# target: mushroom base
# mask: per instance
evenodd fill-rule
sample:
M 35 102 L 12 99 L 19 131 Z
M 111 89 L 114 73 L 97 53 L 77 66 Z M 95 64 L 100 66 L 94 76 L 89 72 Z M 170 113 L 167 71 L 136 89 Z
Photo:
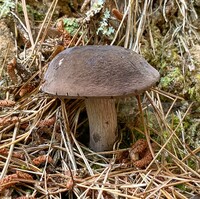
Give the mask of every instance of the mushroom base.
M 97 152 L 99 151 L 103 151 L 112 150 L 113 145 L 116 140 L 117 134 L 117 115 L 115 105 L 115 100 L 113 99 L 98 99 L 92 98 L 90 99 L 86 99 L 85 102 L 88 117 L 89 121 L 90 131 L 90 141 L 89 145 L 91 149 Z

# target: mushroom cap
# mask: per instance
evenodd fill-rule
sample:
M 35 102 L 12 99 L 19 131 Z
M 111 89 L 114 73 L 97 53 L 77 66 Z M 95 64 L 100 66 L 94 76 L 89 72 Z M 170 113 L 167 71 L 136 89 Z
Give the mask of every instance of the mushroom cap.
M 160 78 L 159 72 L 155 69 L 141 56 L 132 50 L 117 46 L 103 46 L 91 45 L 89 46 L 79 46 L 66 49 L 57 55 L 51 62 L 44 76 L 44 82 L 41 88 L 42 91 L 49 94 L 64 97 L 75 98 L 104 97 L 117 97 L 135 95 L 152 87 Z

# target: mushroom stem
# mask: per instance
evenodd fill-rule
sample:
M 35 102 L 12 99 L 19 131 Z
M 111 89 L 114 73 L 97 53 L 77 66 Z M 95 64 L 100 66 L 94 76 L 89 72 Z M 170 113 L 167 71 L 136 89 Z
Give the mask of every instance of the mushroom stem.
M 90 143 L 89 145 L 92 150 L 97 151 L 101 151 L 112 150 L 113 145 L 116 139 L 117 129 L 117 115 L 115 105 L 115 100 L 113 99 L 92 98 L 91 98 L 90 99 L 86 99 L 85 102 L 87 113 L 89 121 L 90 131 Z

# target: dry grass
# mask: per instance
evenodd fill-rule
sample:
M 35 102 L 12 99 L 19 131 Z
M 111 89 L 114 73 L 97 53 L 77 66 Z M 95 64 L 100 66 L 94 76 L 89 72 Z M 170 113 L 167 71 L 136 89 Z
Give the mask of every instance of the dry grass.
M 146 138 L 153 159 L 145 168 L 139 169 L 130 161 L 129 155 L 123 155 L 132 148 L 119 149 L 119 142 L 113 151 L 103 153 L 95 153 L 76 140 L 77 134 L 83 129 L 83 124 L 79 122 L 80 113 L 84 110 L 83 100 L 66 100 L 52 98 L 39 91 L 43 74 L 46 69 L 49 57 L 43 62 L 41 57 L 42 47 L 46 40 L 45 36 L 50 25 L 57 2 L 54 0 L 51 5 L 34 42 L 26 7 L 26 2 L 22 0 L 22 5 L 27 33 L 30 40 L 30 52 L 20 63 L 25 70 L 16 69 L 18 79 L 16 84 L 12 83 L 0 87 L 6 101 L 1 101 L 0 128 L 0 196 L 15 198 L 22 196 L 29 198 L 93 198 L 97 199 L 126 198 L 158 198 L 169 199 L 174 198 L 181 199 L 188 198 L 200 192 L 200 161 L 199 157 L 200 147 L 194 148 L 186 143 L 185 139 L 184 122 L 194 103 L 189 103 L 183 111 L 175 106 L 182 103 L 185 99 L 155 88 L 145 93 L 142 98 L 138 97 L 138 119 L 140 126 L 129 125 L 130 129 Z M 140 42 L 145 26 L 150 19 L 149 11 L 152 6 L 152 1 L 145 0 L 142 5 L 137 1 L 130 1 L 124 8 L 124 14 L 110 44 L 120 44 L 140 52 Z M 105 40 L 101 41 L 96 35 L 89 35 L 92 28 L 91 24 L 83 23 L 68 43 L 66 47 L 73 45 L 82 45 L 95 41 L 105 44 Z M 190 23 L 187 13 L 187 2 L 183 1 L 177 1 L 178 8 L 183 15 L 183 28 Z M 184 38 L 179 38 L 179 44 L 187 48 Z M 32 86 L 27 92 L 20 93 L 27 85 Z M 23 73 L 30 74 L 24 78 L 18 78 L 20 73 L 23 77 Z M 166 10 L 163 6 L 163 14 L 167 21 Z M 167 1 L 160 1 L 160 5 L 166 5 Z M 56 39 L 48 38 L 54 45 Z M 9 78 L 5 71 L 3 78 Z M 151 44 L 154 49 L 154 41 L 152 40 Z M 84 39 L 85 35 L 88 39 L 87 43 Z M 176 35 L 180 26 L 177 26 Z M 16 100 L 10 101 L 14 96 Z M 82 30 L 82 35 L 77 34 Z M 28 47 L 23 50 L 28 52 Z M 178 117 L 173 118 L 174 114 Z
M 1 141 L 0 152 L 1 164 L 2 169 L 0 182 L 2 191 L 9 189 L 11 193 L 14 189 L 19 193 L 23 194 L 27 191 L 32 193 L 31 195 L 37 198 L 42 198 L 46 196 L 57 198 L 61 198 L 61 193 L 69 190 L 69 196 L 73 192 L 77 198 L 89 198 L 94 194 L 93 198 L 112 198 L 120 196 L 126 198 L 186 198 L 200 191 L 199 157 L 197 155 L 200 151 L 200 147 L 196 149 L 192 149 L 185 143 L 183 139 L 177 136 L 177 130 L 184 120 L 192 105 L 190 105 L 177 125 L 173 126 L 167 121 L 175 103 L 179 99 L 157 90 L 145 93 L 148 100 L 148 106 L 143 106 L 143 112 L 149 113 L 149 109 L 153 114 L 149 117 L 142 118 L 145 126 L 144 131 L 137 129 L 136 130 L 145 135 L 148 141 L 156 144 L 156 149 L 152 150 L 153 156 L 154 157 L 150 164 L 144 169 L 137 169 L 130 161 L 128 157 L 124 156 L 122 161 L 117 158 L 116 154 L 122 153 L 125 149 L 119 149 L 109 152 L 113 157 L 108 159 L 100 154 L 94 153 L 77 141 L 74 135 L 78 124 L 76 119 L 83 105 L 77 101 L 72 104 L 68 102 L 61 101 L 60 106 L 57 100 L 46 97 L 39 93 L 33 92 L 29 98 L 24 99 L 23 104 L 17 103 L 13 109 L 8 109 L 6 114 L 11 116 L 19 111 L 19 122 L 1 127 Z M 32 176 L 34 180 L 25 181 L 21 179 L 10 180 L 10 186 L 4 180 L 18 171 L 21 171 Z M 161 96 L 165 96 L 171 100 L 171 105 L 165 114 L 160 100 Z M 154 125 L 158 127 L 157 129 L 151 128 L 150 121 L 153 115 L 155 118 Z M 150 137 L 150 133 L 156 135 L 154 139 Z M 70 130 L 70 126 L 74 126 L 73 131 Z M 73 107 L 70 112 L 68 105 Z M 193 163 L 192 168 L 188 163 Z M 165 138 L 163 138 L 163 132 L 165 132 Z M 3 149 L 7 149 L 7 151 L 1 151 Z

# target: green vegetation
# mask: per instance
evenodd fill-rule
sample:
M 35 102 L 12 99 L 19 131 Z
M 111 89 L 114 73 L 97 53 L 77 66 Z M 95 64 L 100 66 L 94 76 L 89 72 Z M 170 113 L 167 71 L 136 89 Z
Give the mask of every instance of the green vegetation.
M 73 18 L 65 18 L 63 19 L 64 25 L 64 27 L 67 32 L 72 36 L 74 36 L 74 35 L 77 31 L 79 27 L 79 24 L 77 19 Z
M 104 13 L 101 21 L 100 22 L 99 28 L 97 30 L 97 34 L 100 35 L 100 33 L 104 35 L 105 36 L 109 37 L 109 39 L 113 39 L 114 33 L 115 33 L 115 29 L 110 25 L 109 24 L 109 20 L 111 16 L 110 17 L 110 12 L 107 8 Z
M 1 0 L 0 3 L 0 18 L 7 16 L 9 14 L 10 10 L 15 8 L 15 2 L 12 0 Z
M 0 197 L 6 194 L 14 198 L 22 196 L 37 198 L 54 197 L 60 198 L 73 196 L 83 198 L 100 198 L 103 194 L 104 198 L 120 197 L 129 198 L 133 196 L 137 198 L 155 197 L 165 198 L 172 195 L 181 198 L 190 198 L 199 192 L 200 125 L 200 49 L 199 40 L 200 30 L 199 26 L 200 6 L 196 1 L 177 0 L 143 1 L 97 1 L 92 5 L 88 3 L 81 12 L 82 1 L 59 0 L 57 5 L 53 5 L 45 21 L 41 11 L 51 8 L 38 1 L 26 1 L 31 5 L 26 5 L 30 24 L 40 28 L 41 24 L 54 34 L 39 39 L 33 49 L 28 47 L 21 49 L 24 43 L 16 38 L 14 45 L 18 49 L 14 54 L 17 59 L 17 65 L 12 65 L 10 74 L 8 64 L 2 64 L 0 94 L 1 92 L 0 133 L 0 173 L 1 177 L 0 186 Z M 65 48 L 77 45 L 100 45 L 118 45 L 133 49 L 144 56 L 146 60 L 160 72 L 161 78 L 156 88 L 150 89 L 142 95 L 139 104 L 135 98 L 122 99 L 117 105 L 118 115 L 118 136 L 114 146 L 113 151 L 96 153 L 88 148 L 88 132 L 87 115 L 84 108 L 84 100 L 57 98 L 44 94 L 40 90 L 44 74 L 50 61 L 54 56 Z M 130 156 L 133 142 L 141 138 L 146 139 L 152 151 L 148 154 L 154 161 L 142 168 L 135 166 Z M 7 16 L 10 10 L 15 8 L 14 1 L 6 0 L 0 2 L 1 17 Z M 57 34 L 56 25 L 58 20 L 63 20 L 64 28 L 68 34 Z M 22 7 L 19 0 L 18 11 L 19 17 L 25 25 Z M 113 8 L 118 10 L 124 17 L 124 22 L 117 18 L 113 12 Z M 10 75 L 17 75 L 17 84 L 11 81 Z M 26 69 L 31 77 L 24 79 Z M 21 91 L 28 87 L 27 94 L 23 95 Z M 16 25 L 14 20 L 11 24 L 11 31 Z M 8 105 L 8 100 L 12 100 L 15 105 Z M 3 59 L 8 58 L 9 49 Z M 20 58 L 22 50 L 24 54 L 23 60 Z M 17 174 L 17 170 L 23 172 Z

